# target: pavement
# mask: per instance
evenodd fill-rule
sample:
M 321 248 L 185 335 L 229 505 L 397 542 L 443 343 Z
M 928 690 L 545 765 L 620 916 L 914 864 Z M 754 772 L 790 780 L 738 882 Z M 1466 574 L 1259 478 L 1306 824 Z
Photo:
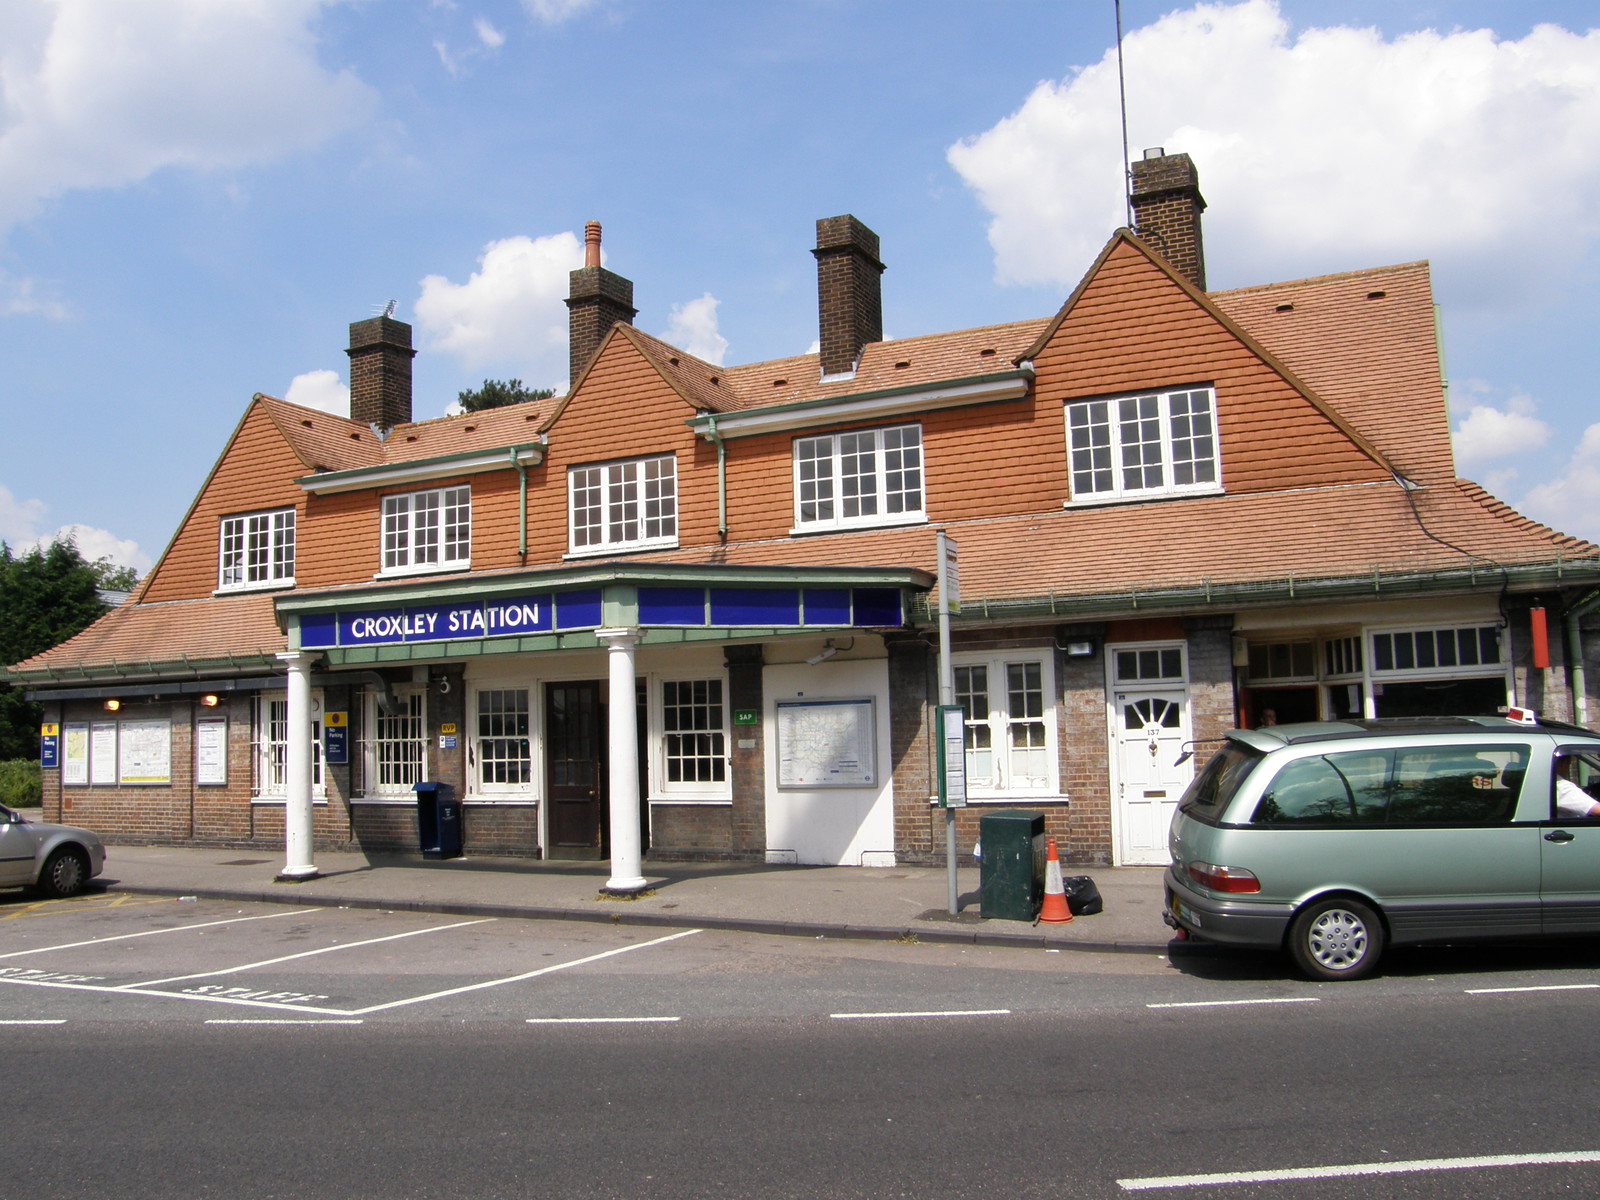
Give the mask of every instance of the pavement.
M 627 899 L 603 895 L 609 864 L 483 857 L 429 860 L 418 854 L 316 853 L 317 877 L 293 883 L 275 879 L 284 855 L 256 849 L 110 845 L 103 874 L 93 885 L 117 893 L 549 920 L 577 920 L 641 926 L 714 928 L 793 936 L 855 938 L 1133 952 L 1165 953 L 1172 934 L 1162 922 L 1162 867 L 1079 867 L 1063 864 L 1064 875 L 1090 875 L 1103 898 L 1104 911 L 1058 924 L 982 917 L 979 868 L 959 868 L 957 914 L 949 914 L 947 870 L 942 866 L 879 868 L 644 862 L 647 891 Z

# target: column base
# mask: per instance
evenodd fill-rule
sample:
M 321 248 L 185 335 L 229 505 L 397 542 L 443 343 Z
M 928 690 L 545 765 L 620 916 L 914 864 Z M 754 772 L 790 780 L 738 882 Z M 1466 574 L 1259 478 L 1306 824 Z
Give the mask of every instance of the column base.
M 277 874 L 274 881 L 280 883 L 297 883 L 309 881 L 319 877 L 320 873 L 314 865 L 309 866 L 285 867 Z
M 642 877 L 637 877 L 633 879 L 611 879 L 599 890 L 605 895 L 623 897 L 634 897 L 651 888 L 649 881 Z

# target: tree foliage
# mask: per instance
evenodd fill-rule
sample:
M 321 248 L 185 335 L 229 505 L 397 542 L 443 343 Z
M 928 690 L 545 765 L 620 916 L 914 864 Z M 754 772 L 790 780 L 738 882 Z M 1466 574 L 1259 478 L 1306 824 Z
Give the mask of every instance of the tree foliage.
M 547 399 L 554 395 L 554 388 L 525 388 L 520 379 L 500 380 L 485 379 L 480 388 L 459 391 L 458 401 L 467 413 L 532 401 Z
M 108 610 L 98 594 L 105 580 L 120 583 L 130 579 L 131 570 L 112 566 L 106 559 L 94 564 L 85 561 L 71 540 L 63 539 L 18 555 L 0 541 L 0 665 L 11 665 L 45 651 L 81 631 Z M 37 757 L 38 730 L 42 709 L 23 700 L 22 693 L 6 684 L 0 684 L 0 760 Z

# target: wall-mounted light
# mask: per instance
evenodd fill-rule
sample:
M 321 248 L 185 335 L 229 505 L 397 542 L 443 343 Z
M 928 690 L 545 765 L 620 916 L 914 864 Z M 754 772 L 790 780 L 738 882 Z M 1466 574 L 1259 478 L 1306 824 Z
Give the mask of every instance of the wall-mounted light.
M 209 708 L 214 708 L 218 706 L 219 702 L 219 695 L 209 693 L 201 696 L 199 702 L 201 706 Z
M 108 698 L 103 703 L 104 709 L 109 712 L 116 712 L 120 710 L 122 701 L 116 698 Z
M 808 665 L 817 665 L 835 656 L 840 648 L 834 646 L 832 639 L 828 639 L 825 643 L 823 649 L 814 655 L 809 657 L 805 660 Z
M 1070 657 L 1087 657 L 1092 655 L 1094 651 L 1093 643 L 1089 641 L 1075 641 L 1066 643 L 1065 652 Z

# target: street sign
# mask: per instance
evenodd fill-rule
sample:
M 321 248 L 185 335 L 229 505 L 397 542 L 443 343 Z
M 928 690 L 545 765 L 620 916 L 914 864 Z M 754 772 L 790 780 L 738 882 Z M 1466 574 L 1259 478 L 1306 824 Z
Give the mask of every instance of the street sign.
M 967 801 L 964 743 L 965 721 L 964 709 L 958 705 L 941 705 L 936 708 L 938 735 L 938 801 L 941 808 L 953 808 L 966 807 Z

